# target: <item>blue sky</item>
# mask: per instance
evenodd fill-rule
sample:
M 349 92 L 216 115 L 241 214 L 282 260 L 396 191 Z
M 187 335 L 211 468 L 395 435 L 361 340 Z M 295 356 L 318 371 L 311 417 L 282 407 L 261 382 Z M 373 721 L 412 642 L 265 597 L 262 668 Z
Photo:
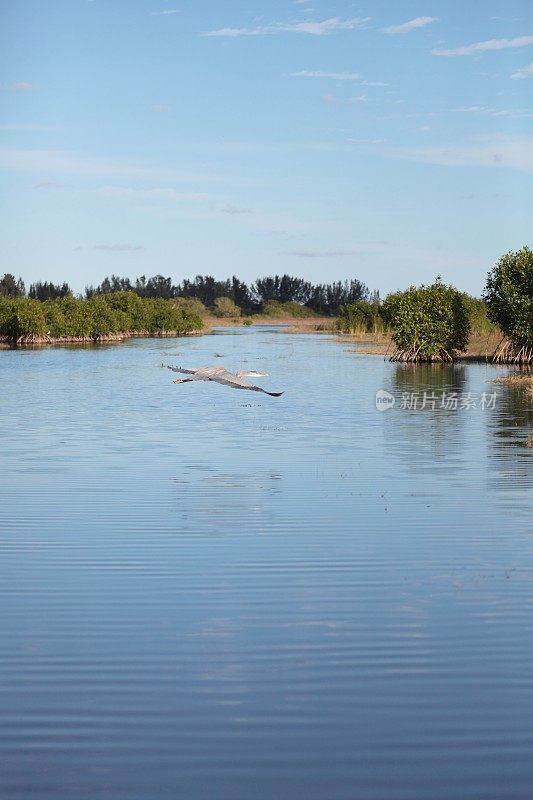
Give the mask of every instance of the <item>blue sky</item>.
M 370 0 L 360 3 L 330 0 L 167 0 L 3 0 L 0 7 L 0 150 L 1 193 L 0 270 L 22 275 L 27 284 L 39 279 L 67 281 L 76 291 L 113 273 L 132 277 L 162 273 L 178 280 L 200 273 L 223 277 L 234 274 L 249 281 L 260 275 L 288 272 L 317 282 L 356 277 L 383 293 L 441 276 L 463 289 L 479 294 L 488 270 L 503 252 L 533 243 L 533 4 L 530 0 L 469 2 L 454 0 Z

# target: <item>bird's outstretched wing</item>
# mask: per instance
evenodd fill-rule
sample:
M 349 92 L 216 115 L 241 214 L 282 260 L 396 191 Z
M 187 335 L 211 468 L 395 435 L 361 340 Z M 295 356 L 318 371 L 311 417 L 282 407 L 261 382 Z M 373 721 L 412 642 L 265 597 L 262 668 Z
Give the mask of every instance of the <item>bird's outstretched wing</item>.
M 216 371 L 218 374 L 210 379 L 225 385 L 227 385 L 237 389 L 250 390 L 264 393 L 276 397 L 281 396 L 284 392 L 277 393 L 269 392 L 264 389 L 263 388 L 249 382 L 241 375 L 235 374 L 221 368 L 222 369 Z
M 169 370 L 180 373 L 187 374 L 194 374 L 199 370 L 195 369 L 188 369 L 180 367 L 175 367 L 167 365 L 166 365 Z

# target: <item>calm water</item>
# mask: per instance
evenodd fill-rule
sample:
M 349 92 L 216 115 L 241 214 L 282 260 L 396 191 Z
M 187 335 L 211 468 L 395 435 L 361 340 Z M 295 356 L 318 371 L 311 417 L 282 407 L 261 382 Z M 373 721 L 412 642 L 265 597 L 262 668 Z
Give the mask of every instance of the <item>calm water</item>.
M 0 797 L 10 800 L 176 800 L 530 800 L 533 795 L 533 450 L 524 446 L 533 416 L 523 393 L 485 382 L 500 373 L 482 365 L 412 369 L 354 353 L 325 337 L 242 329 L 186 340 L 138 340 L 99 349 L 51 349 L 0 353 L 0 499 Z M 172 385 L 170 373 L 156 367 L 163 361 L 191 366 L 212 364 L 269 371 L 264 387 L 286 392 L 280 399 L 209 384 Z M 403 410 L 401 396 L 444 389 L 464 394 L 497 391 L 496 408 Z M 378 413 L 373 396 L 381 387 L 396 396 L 395 408 Z

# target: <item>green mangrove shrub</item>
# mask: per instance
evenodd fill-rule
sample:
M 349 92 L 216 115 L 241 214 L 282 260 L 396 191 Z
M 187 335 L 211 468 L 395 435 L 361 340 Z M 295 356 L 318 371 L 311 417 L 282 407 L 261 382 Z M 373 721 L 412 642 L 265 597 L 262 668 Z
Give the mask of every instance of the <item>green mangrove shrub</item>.
M 119 291 L 101 295 L 99 299 L 103 300 L 117 315 L 125 315 L 122 319 L 122 324 L 126 324 L 131 331 L 142 332 L 147 329 L 147 306 L 145 301 L 132 291 Z
M 87 301 L 80 300 L 70 295 L 59 299 L 46 301 L 43 304 L 46 314 L 50 338 L 65 338 L 73 340 L 82 340 L 89 339 L 93 334 L 93 323 L 90 306 Z
M 201 330 L 203 326 L 202 318 L 196 313 L 185 308 L 178 308 L 170 301 L 159 298 L 151 299 L 140 298 L 135 293 L 126 291 L 106 294 L 95 294 L 90 299 L 82 300 L 69 294 L 56 299 L 43 301 L 19 296 L 0 295 L 0 337 L 15 342 L 46 341 L 52 339 L 62 339 L 72 341 L 88 341 L 137 333 L 164 334 L 186 334 Z
M 22 297 L 1 297 L 0 302 L 0 335 L 15 341 L 24 338 L 39 338 L 47 334 L 47 323 L 43 305 L 39 301 Z
M 533 251 L 526 246 L 520 250 L 503 255 L 488 276 L 484 296 L 488 309 L 489 318 L 500 327 L 505 338 L 494 354 L 494 361 L 499 362 L 526 364 L 533 364 Z
M 458 352 L 466 350 L 470 329 L 470 320 L 464 300 L 460 292 L 453 287 L 445 285 L 439 277 L 432 285 L 412 286 L 408 289 L 388 296 L 383 303 L 383 315 L 394 332 L 392 338 L 397 348 L 391 357 L 392 361 L 428 362 L 450 362 L 454 360 Z

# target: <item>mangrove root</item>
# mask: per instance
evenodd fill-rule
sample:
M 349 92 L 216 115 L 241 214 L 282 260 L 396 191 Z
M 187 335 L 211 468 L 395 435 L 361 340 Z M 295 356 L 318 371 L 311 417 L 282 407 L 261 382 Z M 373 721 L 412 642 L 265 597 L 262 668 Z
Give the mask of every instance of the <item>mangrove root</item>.
M 521 366 L 533 364 L 533 345 L 525 345 L 519 346 L 506 339 L 496 350 L 492 359 L 492 363 L 497 364 L 513 364 Z
M 424 354 L 420 352 L 421 348 L 412 347 L 412 348 L 403 349 L 399 348 L 394 352 L 390 358 L 391 362 L 429 363 L 453 363 L 454 359 L 453 356 L 444 349 L 442 349 L 436 353 L 430 355 Z

